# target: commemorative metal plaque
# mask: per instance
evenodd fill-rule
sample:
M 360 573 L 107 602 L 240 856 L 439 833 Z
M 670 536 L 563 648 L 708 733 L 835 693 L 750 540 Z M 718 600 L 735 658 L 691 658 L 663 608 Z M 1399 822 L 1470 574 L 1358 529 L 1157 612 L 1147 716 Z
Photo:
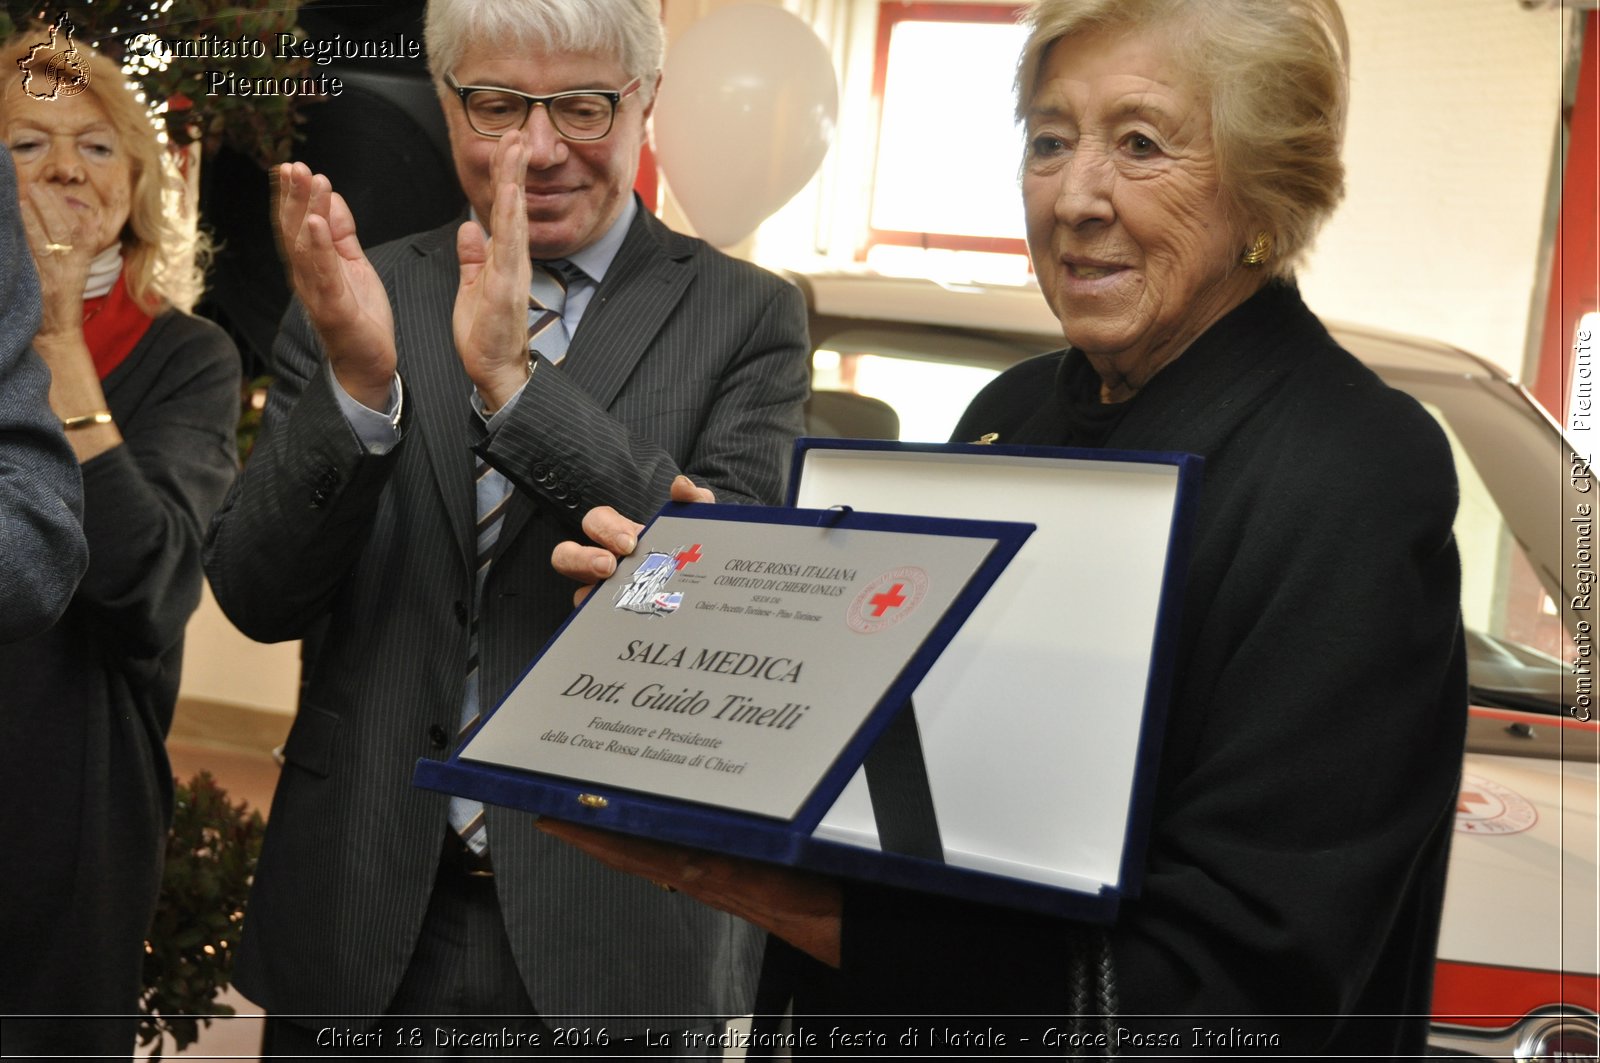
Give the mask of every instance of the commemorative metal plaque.
M 610 581 L 598 588 L 462 750 L 460 759 L 786 820 L 796 816 L 898 681 L 921 674 L 991 580 L 973 580 L 1021 544 L 1029 525 L 696 505 L 660 515 Z

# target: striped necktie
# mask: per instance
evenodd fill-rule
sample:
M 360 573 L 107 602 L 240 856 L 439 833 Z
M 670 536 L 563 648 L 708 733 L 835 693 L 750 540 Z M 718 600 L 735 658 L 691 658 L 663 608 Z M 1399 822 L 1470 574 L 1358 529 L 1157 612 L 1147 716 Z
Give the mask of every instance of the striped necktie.
M 480 458 L 476 460 L 475 504 L 477 515 L 474 602 L 469 629 L 468 658 L 457 742 L 479 722 L 482 710 L 480 683 L 480 616 L 484 587 L 511 493 L 510 481 Z M 487 848 L 484 809 L 480 802 L 453 796 L 449 809 L 449 822 L 470 848 L 481 855 Z
M 479 722 L 483 708 L 479 677 L 479 621 L 485 583 L 513 487 L 509 481 L 480 457 L 476 462 L 475 506 L 477 518 L 474 605 L 469 632 L 468 661 L 457 742 Z M 575 268 L 563 262 L 547 264 L 534 263 L 529 298 L 528 349 L 557 364 L 565 357 L 569 338 L 562 316 L 568 283 L 565 271 Z M 476 801 L 458 797 L 450 800 L 449 823 L 473 851 L 482 854 L 488 848 L 483 805 Z
M 559 364 L 565 356 L 569 341 L 569 335 L 562 316 L 569 282 L 568 271 L 575 268 L 563 261 L 547 263 L 533 262 L 529 299 L 529 351 L 540 354 L 553 364 Z

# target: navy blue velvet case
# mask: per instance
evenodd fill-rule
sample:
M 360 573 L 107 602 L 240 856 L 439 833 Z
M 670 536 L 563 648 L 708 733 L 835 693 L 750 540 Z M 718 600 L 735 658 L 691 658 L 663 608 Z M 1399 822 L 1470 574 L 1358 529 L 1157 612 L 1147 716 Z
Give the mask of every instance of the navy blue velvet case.
M 1147 678 L 1127 807 L 1116 871 L 1097 884 L 1070 887 L 847 843 L 813 833 L 880 733 L 956 631 L 949 618 L 885 699 L 818 786 L 799 817 L 782 821 L 611 789 L 595 790 L 550 777 L 452 759 L 418 761 L 415 784 L 600 827 L 812 870 L 1081 919 L 1110 921 L 1123 900 L 1139 893 L 1164 722 L 1172 685 L 1173 655 L 1203 461 L 1194 455 L 991 445 L 927 444 L 804 438 L 796 441 L 789 501 L 799 498 L 807 462 L 813 451 L 878 452 L 943 459 L 949 456 L 1058 462 L 1075 467 L 1163 466 L 1177 478 L 1174 499 L 1163 532 L 1167 543 L 1147 667 Z M 1026 499 L 1020 497 L 988 516 L 1029 520 Z M 1016 813 L 1046 821 L 1078 810 L 1032 806 Z M 810 522 L 826 511 L 796 510 L 794 521 Z M 605 800 L 604 808 L 579 803 L 582 794 Z M 1094 752 L 1061 750 L 1063 758 Z M 928 762 L 936 785 L 940 764 Z M 992 710 L 990 706 L 973 706 L 974 715 Z M 739 507 L 737 516 L 747 517 L 754 511 Z
M 1071 888 L 814 837 L 807 840 L 797 861 L 812 869 L 1080 919 L 1110 921 L 1123 900 L 1139 894 L 1165 720 L 1172 685 L 1175 648 L 1203 464 L 1198 455 L 976 444 L 923 444 L 886 441 L 803 438 L 795 443 L 788 502 L 792 505 L 803 495 L 808 462 L 823 454 L 880 454 L 977 459 L 975 474 L 983 476 L 984 462 L 1017 459 L 1113 470 L 1135 466 L 1168 467 L 1176 479 L 1153 634 L 1148 653 L 1148 673 L 1117 871 L 1094 889 Z M 1046 524 L 1023 497 L 980 511 L 997 518 L 1037 520 L 1040 525 L 1027 546 L 1030 553 L 1047 545 L 1049 534 Z M 1017 811 L 1044 823 L 1078 814 L 1082 810 L 1054 807 L 1042 800 L 1035 807 Z M 1096 755 L 1091 743 L 1082 750 L 1060 750 L 1063 759 Z M 937 790 L 941 763 L 931 759 L 926 767 Z M 972 705 L 974 719 L 994 711 L 993 705 Z M 932 514 L 951 508 L 948 504 L 924 510 Z M 848 503 L 851 498 L 827 496 L 831 502 Z M 999 771 L 996 765 L 983 765 L 983 772 Z M 1006 578 L 1020 578 L 1016 567 Z

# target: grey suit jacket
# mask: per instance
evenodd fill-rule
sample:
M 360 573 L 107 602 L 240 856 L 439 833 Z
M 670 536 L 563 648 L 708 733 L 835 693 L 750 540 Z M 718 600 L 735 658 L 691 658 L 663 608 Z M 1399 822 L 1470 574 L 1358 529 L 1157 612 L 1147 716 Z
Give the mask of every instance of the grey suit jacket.
M 49 628 L 60 617 L 88 563 L 87 549 L 81 526 L 82 490 L 79 466 L 46 399 L 51 376 L 30 345 L 40 323 L 40 290 L 20 221 L 15 174 L 9 152 L 0 151 L 0 326 L 0 644 L 27 637 Z
M 271 1011 L 285 1014 L 378 1013 L 390 1002 L 418 936 L 446 829 L 447 797 L 410 786 L 415 760 L 448 755 L 457 729 L 473 603 L 473 464 L 469 381 L 454 351 L 450 321 L 458 274 L 452 225 L 378 248 L 371 257 L 392 298 L 405 399 L 401 442 L 387 456 L 364 454 L 340 414 L 316 338 L 299 303 L 291 308 L 276 346 L 277 373 L 259 443 L 212 529 L 206 566 L 220 604 L 242 631 L 264 642 L 299 637 L 326 616 L 327 632 L 289 738 L 235 974 L 241 990 Z M 550 552 L 590 507 L 606 503 L 639 520 L 654 514 L 680 470 L 715 490 L 720 501 L 778 502 L 791 438 L 799 433 L 808 372 L 803 301 L 789 284 L 666 228 L 641 209 L 559 368 L 543 363 L 485 453 L 517 485 L 482 601 L 480 664 L 485 703 L 493 705 L 571 608 L 572 587 L 550 570 Z M 545 1016 L 722 1015 L 747 1010 L 761 939 L 748 925 L 608 869 L 535 831 L 529 815 L 489 808 L 488 826 L 506 927 L 532 1001 Z M 613 1034 L 638 1033 L 649 1019 L 607 1023 Z

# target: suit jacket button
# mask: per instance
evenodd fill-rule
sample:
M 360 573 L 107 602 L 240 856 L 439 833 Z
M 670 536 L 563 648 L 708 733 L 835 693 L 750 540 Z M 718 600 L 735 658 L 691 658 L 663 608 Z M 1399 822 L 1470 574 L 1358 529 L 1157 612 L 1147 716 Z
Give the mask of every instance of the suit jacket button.
M 440 725 L 436 724 L 430 727 L 428 734 L 429 740 L 433 748 L 440 750 L 444 749 L 448 745 L 449 737 L 444 727 Z
M 468 624 L 469 616 L 468 611 L 464 603 L 460 600 L 456 600 L 453 604 L 453 613 L 459 625 L 464 627 Z

